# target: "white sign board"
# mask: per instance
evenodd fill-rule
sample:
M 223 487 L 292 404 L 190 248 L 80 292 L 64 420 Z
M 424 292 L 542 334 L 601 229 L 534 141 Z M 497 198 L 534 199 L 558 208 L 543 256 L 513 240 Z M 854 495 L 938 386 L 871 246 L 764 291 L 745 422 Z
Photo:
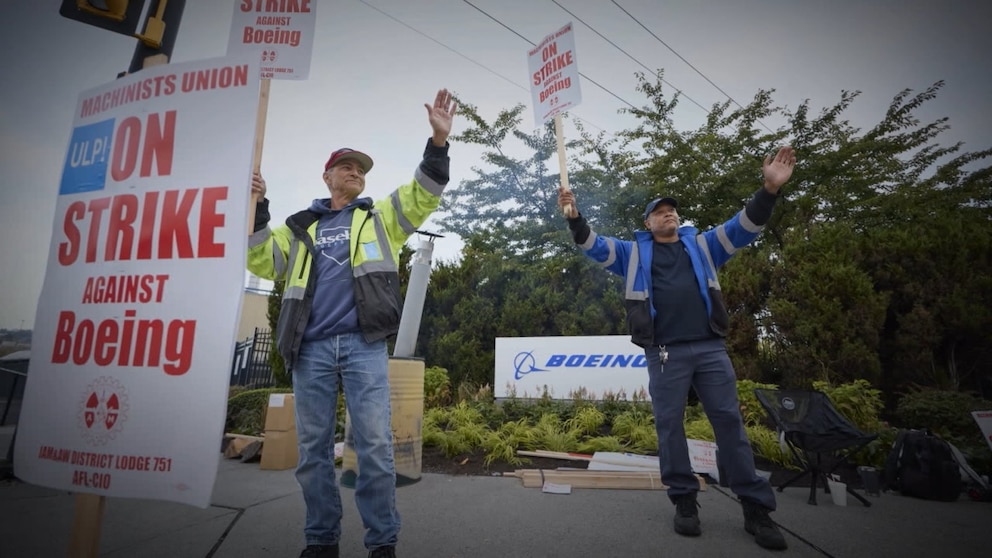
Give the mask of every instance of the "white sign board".
M 986 441 L 992 449 L 992 410 L 988 411 L 973 411 L 972 414 L 974 419 L 977 423 Z
M 581 94 L 579 86 L 579 72 L 577 66 L 574 33 L 571 22 L 546 37 L 528 53 L 528 59 L 535 123 L 539 127 L 557 114 L 577 105 L 581 102 Z
M 573 393 L 584 393 L 583 397 L 600 400 L 607 395 L 622 395 L 629 400 L 635 395 L 649 401 L 647 363 L 643 349 L 632 344 L 628 335 L 611 336 L 532 337 L 495 338 L 495 355 L 494 391 L 497 398 L 517 397 L 522 398 L 537 398 L 547 391 L 551 397 L 558 399 L 570 399 Z
M 304 80 L 308 78 L 315 30 L 317 0 L 236 0 L 228 46 L 227 55 L 231 57 L 252 56 L 259 61 L 260 78 L 267 79 Z
M 58 195 L 45 280 L 37 308 L 30 365 L 16 439 L 15 467 L 21 480 L 58 489 L 112 496 L 169 500 L 207 507 L 219 461 L 233 348 L 242 297 L 251 161 L 260 83 L 255 60 L 226 58 L 156 66 L 80 94 Z
M 702 474 L 707 474 L 719 481 L 719 474 L 717 462 L 717 447 L 715 442 L 692 439 L 687 439 L 687 443 L 692 470 L 697 473 Z

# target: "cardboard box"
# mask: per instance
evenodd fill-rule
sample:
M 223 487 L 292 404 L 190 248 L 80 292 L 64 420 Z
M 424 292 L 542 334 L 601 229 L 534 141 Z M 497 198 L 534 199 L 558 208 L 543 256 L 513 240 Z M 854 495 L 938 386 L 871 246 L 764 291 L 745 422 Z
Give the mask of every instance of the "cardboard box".
M 295 430 L 281 432 L 277 431 L 266 432 L 264 438 L 260 468 L 264 470 L 282 470 L 295 468 L 299 460 L 297 435 Z
M 295 399 L 292 393 L 275 393 L 270 395 L 266 412 L 264 426 L 264 431 L 267 433 L 273 431 L 280 432 L 295 431 L 296 427 L 295 422 Z

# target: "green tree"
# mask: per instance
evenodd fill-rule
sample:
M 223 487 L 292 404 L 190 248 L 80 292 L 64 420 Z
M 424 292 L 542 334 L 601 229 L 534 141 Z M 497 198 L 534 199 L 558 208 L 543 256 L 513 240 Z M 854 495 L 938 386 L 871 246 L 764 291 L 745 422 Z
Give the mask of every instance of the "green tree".
M 518 130 L 524 106 L 519 104 L 508 110 L 501 111 L 493 122 L 487 122 L 472 104 L 463 102 L 459 107 L 459 113 L 469 124 L 466 130 L 451 140 L 485 147 L 480 160 L 489 167 L 473 167 L 475 177 L 447 188 L 441 204 L 443 218 L 438 222 L 443 231 L 457 234 L 463 239 L 483 233 L 497 240 L 498 245 L 507 247 L 517 258 L 538 259 L 559 253 L 573 253 L 571 247 L 561 242 L 564 225 L 557 203 L 557 189 L 560 179 L 557 161 L 557 145 L 553 125 L 549 123 L 529 135 Z M 581 189 L 590 172 L 570 176 L 570 186 Z M 508 153 L 513 146 L 522 146 L 529 155 L 525 158 L 513 158 Z M 577 142 L 569 142 L 567 148 L 577 148 Z
M 279 353 L 276 347 L 276 335 L 277 327 L 285 285 L 285 281 L 276 281 L 268 298 L 267 316 L 270 328 L 271 344 L 269 355 L 269 363 L 273 373 L 273 377 L 277 387 L 287 387 L 291 386 L 292 382 L 282 357 Z
M 699 130 L 676 131 L 671 118 L 679 97 L 666 98 L 661 82 L 637 76 L 646 104 L 628 110 L 639 123 L 612 136 L 583 134 L 569 145 L 571 177 L 581 210 L 598 233 L 627 238 L 640 227 L 644 202 L 663 193 L 679 198 L 681 216 L 702 231 L 717 226 L 737 212 L 761 184 L 760 165 L 764 156 L 786 142 L 796 147 L 800 161 L 761 237 L 722 268 L 720 281 L 731 315 L 730 350 L 741 377 L 803 387 L 817 380 L 838 384 L 864 378 L 890 395 L 910 384 L 976 389 L 990 374 L 986 365 L 992 353 L 992 171 L 986 162 L 992 150 L 962 153 L 960 144 L 943 146 L 936 140 L 947 127 L 946 118 L 921 124 L 915 113 L 938 94 L 940 82 L 914 96 L 909 90 L 898 93 L 878 123 L 865 131 L 851 125 L 844 116 L 860 92 L 843 91 L 837 104 L 812 115 L 807 101 L 790 110 L 773 106 L 770 91 L 759 91 L 745 107 L 716 104 Z M 431 345 L 427 352 L 452 373 L 452 380 L 490 378 L 494 337 L 513 335 L 581 335 L 624 332 L 620 283 L 576 254 L 556 204 L 557 173 L 548 171 L 556 146 L 550 125 L 528 135 L 518 131 L 522 106 L 503 112 L 490 124 L 466 103 L 469 129 L 457 139 L 485 147 L 484 168 L 447 194 L 441 225 L 467 239 L 462 261 L 437 268 L 429 295 Z M 758 124 L 772 114 L 783 114 L 789 125 L 766 134 Z M 530 155 L 518 159 L 506 156 L 510 139 L 525 145 Z

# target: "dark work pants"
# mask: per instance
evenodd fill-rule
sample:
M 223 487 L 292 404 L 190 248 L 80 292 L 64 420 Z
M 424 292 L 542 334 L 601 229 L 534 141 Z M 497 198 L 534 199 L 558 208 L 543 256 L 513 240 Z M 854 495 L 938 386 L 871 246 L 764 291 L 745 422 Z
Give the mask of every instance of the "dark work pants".
M 700 490 L 698 480 L 692 472 L 683 422 L 687 396 L 691 385 L 695 390 L 714 431 L 719 452 L 719 458 L 731 490 L 740 497 L 760 504 L 771 510 L 776 509 L 776 501 L 769 482 L 756 474 L 753 453 L 743 425 L 736 388 L 736 376 L 722 338 L 673 344 L 667 346 L 668 362 L 662 365 L 658 347 L 645 349 L 648 365 L 649 387 L 659 444 L 659 458 L 662 481 L 668 488 L 669 498 Z

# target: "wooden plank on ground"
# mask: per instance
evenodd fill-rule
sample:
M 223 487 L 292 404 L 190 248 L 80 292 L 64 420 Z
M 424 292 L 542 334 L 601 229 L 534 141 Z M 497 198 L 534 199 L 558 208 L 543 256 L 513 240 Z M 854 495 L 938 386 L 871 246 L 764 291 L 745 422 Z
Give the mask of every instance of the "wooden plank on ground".
M 512 472 L 512 476 L 520 478 L 524 487 L 533 488 L 543 487 L 545 482 L 549 482 L 557 484 L 567 484 L 575 488 L 626 489 L 651 490 L 666 490 L 667 488 L 661 481 L 659 472 L 643 471 L 604 471 L 523 469 Z M 706 490 L 705 481 L 697 475 L 700 482 L 700 490 Z
M 245 439 L 249 441 L 263 441 L 264 437 L 230 433 L 225 433 L 224 436 L 226 438 L 241 439 Z
M 541 450 L 532 451 L 518 450 L 517 454 L 522 456 L 547 458 L 565 460 L 586 461 L 590 461 L 594 456 L 587 454 Z
M 652 456 L 621 452 L 595 452 L 590 463 L 596 463 L 601 471 L 609 468 L 604 466 L 614 465 L 624 467 L 636 467 L 654 470 L 658 470 L 659 466 L 658 456 Z M 622 468 L 618 470 L 626 470 Z

